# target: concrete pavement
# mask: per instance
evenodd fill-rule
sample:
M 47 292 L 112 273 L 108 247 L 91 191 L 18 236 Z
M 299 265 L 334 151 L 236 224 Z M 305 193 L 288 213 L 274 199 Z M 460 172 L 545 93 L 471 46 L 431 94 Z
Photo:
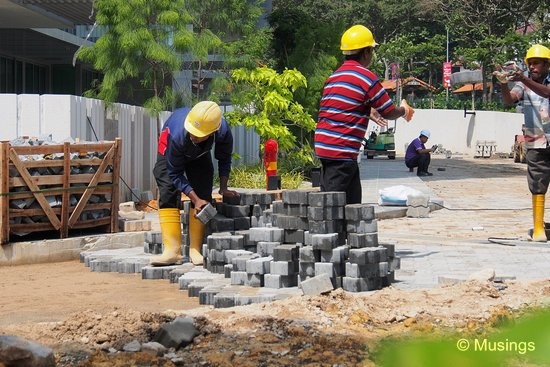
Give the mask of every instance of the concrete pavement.
M 507 246 L 490 243 L 482 231 L 470 239 L 454 239 L 451 235 L 443 236 L 436 233 L 445 233 L 446 229 L 457 226 L 468 217 L 479 215 L 475 211 L 450 215 L 446 209 L 430 213 L 430 218 L 384 219 L 379 222 L 379 236 L 382 242 L 396 243 L 396 256 L 401 257 L 401 269 L 396 271 L 396 281 L 393 286 L 404 289 L 418 289 L 435 287 L 453 280 L 465 280 L 472 274 L 487 268 L 494 269 L 497 277 L 512 278 L 523 280 L 550 278 L 550 244 L 528 243 L 521 246 Z M 445 176 L 456 174 L 452 169 L 439 173 L 435 166 L 429 170 L 434 172 L 434 177 L 417 177 L 415 173 L 409 173 L 402 159 L 390 160 L 384 157 L 377 157 L 371 160 L 361 159 L 361 173 L 363 193 L 363 202 L 378 203 L 379 190 L 393 185 L 406 185 L 430 195 L 432 200 L 438 200 L 448 207 L 500 207 L 521 210 L 527 225 L 531 211 L 524 209 L 530 205 L 524 192 L 528 189 L 523 182 L 522 171 L 518 172 L 522 196 L 513 190 L 489 190 L 487 194 L 480 196 L 474 186 L 468 195 L 454 195 L 450 197 L 438 197 L 425 182 L 440 180 Z M 390 207 L 378 207 L 376 212 L 398 210 Z M 472 234 L 477 228 L 470 223 Z M 402 225 L 406 219 L 408 226 Z M 400 224 L 392 224 L 396 220 Z

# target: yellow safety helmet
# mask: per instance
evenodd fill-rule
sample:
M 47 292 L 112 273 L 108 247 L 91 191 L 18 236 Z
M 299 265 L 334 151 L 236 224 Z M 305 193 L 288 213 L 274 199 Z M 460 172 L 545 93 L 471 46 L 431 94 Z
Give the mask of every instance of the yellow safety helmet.
M 531 46 L 527 52 L 524 60 L 527 65 L 530 58 L 539 58 L 546 59 L 550 62 L 550 49 L 540 44 L 536 44 L 532 46 Z
M 209 101 L 203 101 L 196 104 L 187 115 L 184 122 L 184 127 L 188 132 L 197 137 L 204 137 L 218 130 L 221 124 L 222 116 L 222 112 L 219 106 L 215 102 Z
M 344 55 L 349 55 L 357 53 L 360 50 L 366 47 L 373 47 L 377 45 L 374 39 L 372 32 L 366 27 L 362 25 L 354 25 L 344 32 L 341 38 L 341 49 Z

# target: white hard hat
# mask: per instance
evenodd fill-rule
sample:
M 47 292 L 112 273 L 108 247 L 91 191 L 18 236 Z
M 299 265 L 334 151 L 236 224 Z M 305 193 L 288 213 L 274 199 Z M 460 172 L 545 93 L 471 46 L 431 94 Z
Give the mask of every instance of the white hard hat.
M 420 131 L 420 135 L 423 136 L 427 137 L 428 139 L 430 136 L 430 131 L 426 129 L 424 129 Z

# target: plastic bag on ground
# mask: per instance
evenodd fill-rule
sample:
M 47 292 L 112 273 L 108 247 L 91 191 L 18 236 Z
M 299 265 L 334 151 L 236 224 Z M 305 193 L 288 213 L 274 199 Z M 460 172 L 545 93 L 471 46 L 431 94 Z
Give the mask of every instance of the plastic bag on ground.
M 407 199 L 408 195 L 419 195 L 423 193 L 416 189 L 403 185 L 395 185 L 397 186 L 392 186 L 379 190 L 379 197 L 378 204 L 382 206 L 406 206 Z

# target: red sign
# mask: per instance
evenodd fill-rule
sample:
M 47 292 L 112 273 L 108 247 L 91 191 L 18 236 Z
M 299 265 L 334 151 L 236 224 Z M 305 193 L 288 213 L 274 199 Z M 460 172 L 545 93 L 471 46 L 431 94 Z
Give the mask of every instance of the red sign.
M 400 68 L 399 63 L 391 63 L 390 66 L 391 76 L 391 80 L 395 80 L 400 78 Z
M 444 62 L 443 65 L 443 87 L 445 88 L 449 88 L 451 87 L 450 82 L 450 80 L 452 65 L 450 62 Z

